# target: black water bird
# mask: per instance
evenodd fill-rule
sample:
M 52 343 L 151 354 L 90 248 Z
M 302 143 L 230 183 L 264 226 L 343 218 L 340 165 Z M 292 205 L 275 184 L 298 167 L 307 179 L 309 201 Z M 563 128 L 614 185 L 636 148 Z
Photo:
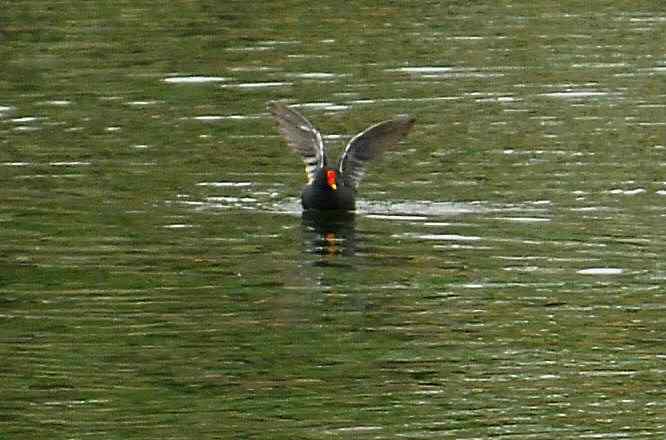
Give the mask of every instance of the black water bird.
M 379 157 L 384 150 L 402 139 L 414 125 L 415 119 L 405 115 L 381 122 L 371 126 L 351 139 L 346 146 L 337 164 L 333 167 L 329 166 L 326 149 L 320 132 L 300 113 L 282 103 L 274 102 L 268 104 L 268 109 L 276 121 L 280 132 L 286 139 L 290 147 L 302 156 L 308 181 L 302 192 L 302 205 L 305 210 L 336 211 L 353 211 L 355 207 L 355 197 L 357 188 L 365 173 L 368 162 Z

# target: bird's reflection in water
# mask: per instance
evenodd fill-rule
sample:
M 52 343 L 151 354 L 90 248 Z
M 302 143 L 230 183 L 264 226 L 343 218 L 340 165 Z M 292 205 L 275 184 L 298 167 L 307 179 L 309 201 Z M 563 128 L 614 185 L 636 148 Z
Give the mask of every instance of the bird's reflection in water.
M 303 212 L 302 221 L 304 240 L 304 244 L 306 248 L 306 252 L 324 257 L 345 256 L 349 256 L 354 255 L 356 248 L 355 217 L 353 212 L 332 212 L 312 210 L 307 210 Z M 320 264 L 329 264 L 332 262 L 328 259 L 321 259 Z

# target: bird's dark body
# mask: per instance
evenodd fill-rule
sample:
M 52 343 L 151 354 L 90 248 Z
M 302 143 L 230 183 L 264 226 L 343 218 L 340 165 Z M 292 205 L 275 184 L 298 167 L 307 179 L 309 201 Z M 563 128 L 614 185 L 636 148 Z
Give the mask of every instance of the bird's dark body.
M 303 189 L 301 197 L 303 208 L 307 210 L 311 209 L 318 210 L 340 210 L 353 211 L 355 208 L 355 190 L 345 186 L 338 186 L 336 190 L 324 184 L 317 184 L 316 181 L 311 184 L 306 185 Z

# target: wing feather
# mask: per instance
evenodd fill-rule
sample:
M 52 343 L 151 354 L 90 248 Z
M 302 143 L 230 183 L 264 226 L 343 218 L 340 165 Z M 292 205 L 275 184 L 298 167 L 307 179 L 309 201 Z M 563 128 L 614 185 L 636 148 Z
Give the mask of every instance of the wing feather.
M 320 133 L 305 117 L 295 110 L 279 102 L 273 102 L 268 104 L 268 109 L 277 123 L 279 131 L 282 134 L 293 151 L 300 154 L 305 164 L 306 175 L 309 181 L 313 180 L 317 168 L 322 167 L 326 165 L 326 156 L 324 144 Z
M 366 169 L 368 162 L 379 157 L 385 149 L 399 142 L 409 131 L 415 123 L 415 119 L 408 116 L 400 116 L 394 119 L 381 122 L 370 127 L 352 138 L 347 145 L 340 159 L 338 166 L 339 173 L 341 174 L 345 185 L 356 188 L 366 173 Z

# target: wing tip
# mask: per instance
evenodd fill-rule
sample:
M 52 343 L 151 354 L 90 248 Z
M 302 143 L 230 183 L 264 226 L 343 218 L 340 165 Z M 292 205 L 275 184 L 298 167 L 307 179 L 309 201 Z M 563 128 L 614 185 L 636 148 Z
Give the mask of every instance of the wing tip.
M 406 114 L 401 114 L 394 118 L 402 123 L 406 126 L 408 130 L 412 128 L 415 124 L 417 119 L 413 116 Z
M 266 104 L 266 108 L 270 113 L 274 115 L 278 115 L 283 113 L 289 109 L 289 108 L 286 103 L 279 101 L 268 101 Z
M 390 119 L 388 119 L 378 123 L 370 127 L 363 132 L 359 133 L 359 136 L 369 132 L 374 129 L 378 129 L 382 128 L 390 130 L 396 130 L 403 134 L 400 136 L 404 136 L 409 132 L 416 122 L 416 118 L 410 115 L 406 114 L 401 114 Z

